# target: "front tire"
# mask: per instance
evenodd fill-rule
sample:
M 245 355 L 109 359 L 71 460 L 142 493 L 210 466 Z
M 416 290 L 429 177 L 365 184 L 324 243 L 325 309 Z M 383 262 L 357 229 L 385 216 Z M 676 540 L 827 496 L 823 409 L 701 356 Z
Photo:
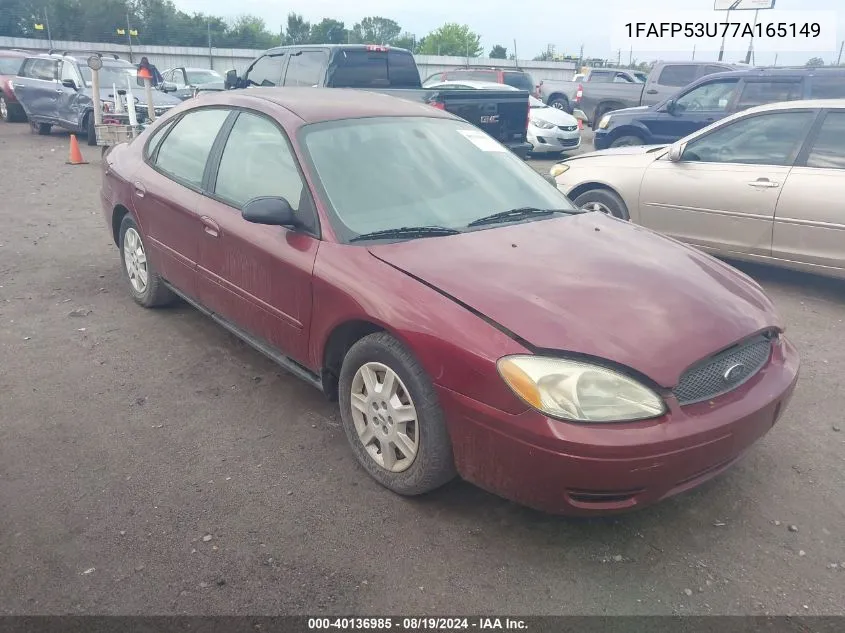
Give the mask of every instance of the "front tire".
M 622 136 L 616 139 L 611 143 L 609 147 L 614 148 L 618 147 L 637 146 L 644 145 L 645 143 L 643 139 L 638 136 L 634 135 L 625 135 L 627 136 Z
M 175 298 L 174 294 L 165 286 L 160 276 L 147 258 L 147 253 L 141 232 L 133 217 L 127 214 L 122 220 L 119 233 L 120 252 L 122 263 L 123 276 L 127 280 L 132 297 L 140 305 L 147 308 L 163 306 L 172 302 Z
M 431 380 L 410 351 L 399 341 L 387 333 L 379 332 L 365 337 L 354 344 L 344 358 L 339 379 L 339 401 L 342 423 L 352 449 L 359 463 L 376 481 L 397 494 L 409 496 L 427 493 L 445 484 L 456 476 L 451 443 L 444 418 Z
M 562 97 L 557 97 L 549 101 L 548 106 L 561 110 L 565 112 L 571 113 L 571 109 L 569 103 L 567 99 Z
M 594 189 L 583 193 L 576 197 L 574 201 L 577 207 L 581 208 L 587 211 L 597 211 L 624 220 L 629 220 L 630 218 L 627 207 L 622 199 L 619 195 L 612 191 L 604 189 Z
M 85 119 L 85 123 L 84 127 L 86 131 L 86 138 L 88 146 L 96 146 L 97 143 L 94 118 L 93 113 L 89 113 Z

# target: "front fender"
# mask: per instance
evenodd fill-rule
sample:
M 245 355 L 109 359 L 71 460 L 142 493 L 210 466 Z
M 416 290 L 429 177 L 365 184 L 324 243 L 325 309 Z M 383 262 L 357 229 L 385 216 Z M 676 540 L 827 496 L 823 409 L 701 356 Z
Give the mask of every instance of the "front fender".
M 607 134 L 610 143 L 619 138 L 630 135 L 642 138 L 645 144 L 654 144 L 655 142 L 649 129 L 644 125 L 635 121 L 620 124 L 611 128 Z

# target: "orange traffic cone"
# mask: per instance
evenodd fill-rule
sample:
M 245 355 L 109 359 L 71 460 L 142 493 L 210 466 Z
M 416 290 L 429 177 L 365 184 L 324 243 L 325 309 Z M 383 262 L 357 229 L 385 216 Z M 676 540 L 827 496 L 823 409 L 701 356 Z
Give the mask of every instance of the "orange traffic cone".
M 583 130 L 583 121 L 580 119 L 578 119 L 578 128 L 579 130 Z
M 75 134 L 70 134 L 70 146 L 69 159 L 66 164 L 76 165 L 83 164 L 89 164 L 83 159 L 77 139 Z

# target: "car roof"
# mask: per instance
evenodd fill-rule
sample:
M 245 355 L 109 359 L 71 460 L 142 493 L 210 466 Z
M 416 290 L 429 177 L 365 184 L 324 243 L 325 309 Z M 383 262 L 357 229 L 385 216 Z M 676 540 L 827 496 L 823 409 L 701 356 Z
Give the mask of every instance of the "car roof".
M 797 67 L 759 67 L 740 69 L 710 74 L 700 78 L 699 80 L 718 78 L 754 78 L 790 76 L 802 76 L 811 75 L 818 72 L 825 74 L 840 74 L 845 76 L 845 67 Z M 718 65 L 718 62 L 714 62 L 713 65 Z
M 288 50 L 307 49 L 351 50 L 367 50 L 371 47 L 385 48 L 389 51 L 396 51 L 410 53 L 412 52 L 406 49 L 387 45 L 367 44 L 298 44 L 294 45 L 289 45 L 274 47 L 263 52 L 262 55 L 272 54 Z
M 335 88 L 328 89 L 307 87 L 258 87 L 228 91 L 212 99 L 226 99 L 228 94 L 259 98 L 283 107 L 292 112 L 308 124 L 325 121 L 386 116 L 443 118 L 454 119 L 454 115 L 421 102 L 394 97 L 386 94 L 357 89 Z
M 800 109 L 836 109 L 845 108 L 845 97 L 838 99 L 817 99 L 797 100 L 782 102 L 777 102 L 753 107 L 741 111 L 742 114 L 785 110 Z
M 508 85 L 494 82 L 471 80 L 445 80 L 436 82 L 439 85 L 447 86 L 454 85 L 458 85 L 469 86 L 470 88 L 483 89 L 488 89 L 507 90 L 518 91 L 519 89 Z
M 169 72 L 173 70 L 182 69 L 186 71 L 194 71 L 209 72 L 220 73 L 216 69 L 212 69 L 199 67 L 193 67 L 178 66 L 166 69 L 164 72 Z
M 78 55 L 55 53 L 43 53 L 39 54 L 31 54 L 27 56 L 28 58 L 39 59 L 64 60 L 69 60 L 84 65 L 90 55 L 82 54 Z M 135 66 L 127 60 L 104 55 L 101 58 L 105 65 L 124 65 Z
M 463 67 L 449 69 L 441 72 L 445 74 L 460 72 L 475 72 L 479 71 L 500 72 L 512 72 L 524 74 L 530 74 L 525 70 L 520 68 L 506 67 L 482 66 L 469 66 Z

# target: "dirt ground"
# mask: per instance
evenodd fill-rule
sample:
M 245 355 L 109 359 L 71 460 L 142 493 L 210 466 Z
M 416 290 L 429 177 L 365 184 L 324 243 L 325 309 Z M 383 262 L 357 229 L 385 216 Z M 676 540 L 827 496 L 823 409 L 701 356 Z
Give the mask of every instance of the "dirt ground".
M 785 417 L 743 462 L 701 489 L 636 513 L 610 519 L 574 520 L 533 513 L 459 481 L 421 499 L 403 499 L 378 486 L 356 464 L 339 425 L 336 407 L 189 307 L 147 311 L 133 304 L 121 280 L 117 251 L 104 225 L 98 203 L 99 149 L 82 146 L 88 165 L 67 166 L 68 135 L 36 136 L 24 125 L 0 125 L 0 566 L 0 614 L 488 614 L 845 614 L 845 431 L 845 380 L 845 284 L 755 267 L 743 268 L 764 284 L 785 318 L 803 361 L 800 384 Z

